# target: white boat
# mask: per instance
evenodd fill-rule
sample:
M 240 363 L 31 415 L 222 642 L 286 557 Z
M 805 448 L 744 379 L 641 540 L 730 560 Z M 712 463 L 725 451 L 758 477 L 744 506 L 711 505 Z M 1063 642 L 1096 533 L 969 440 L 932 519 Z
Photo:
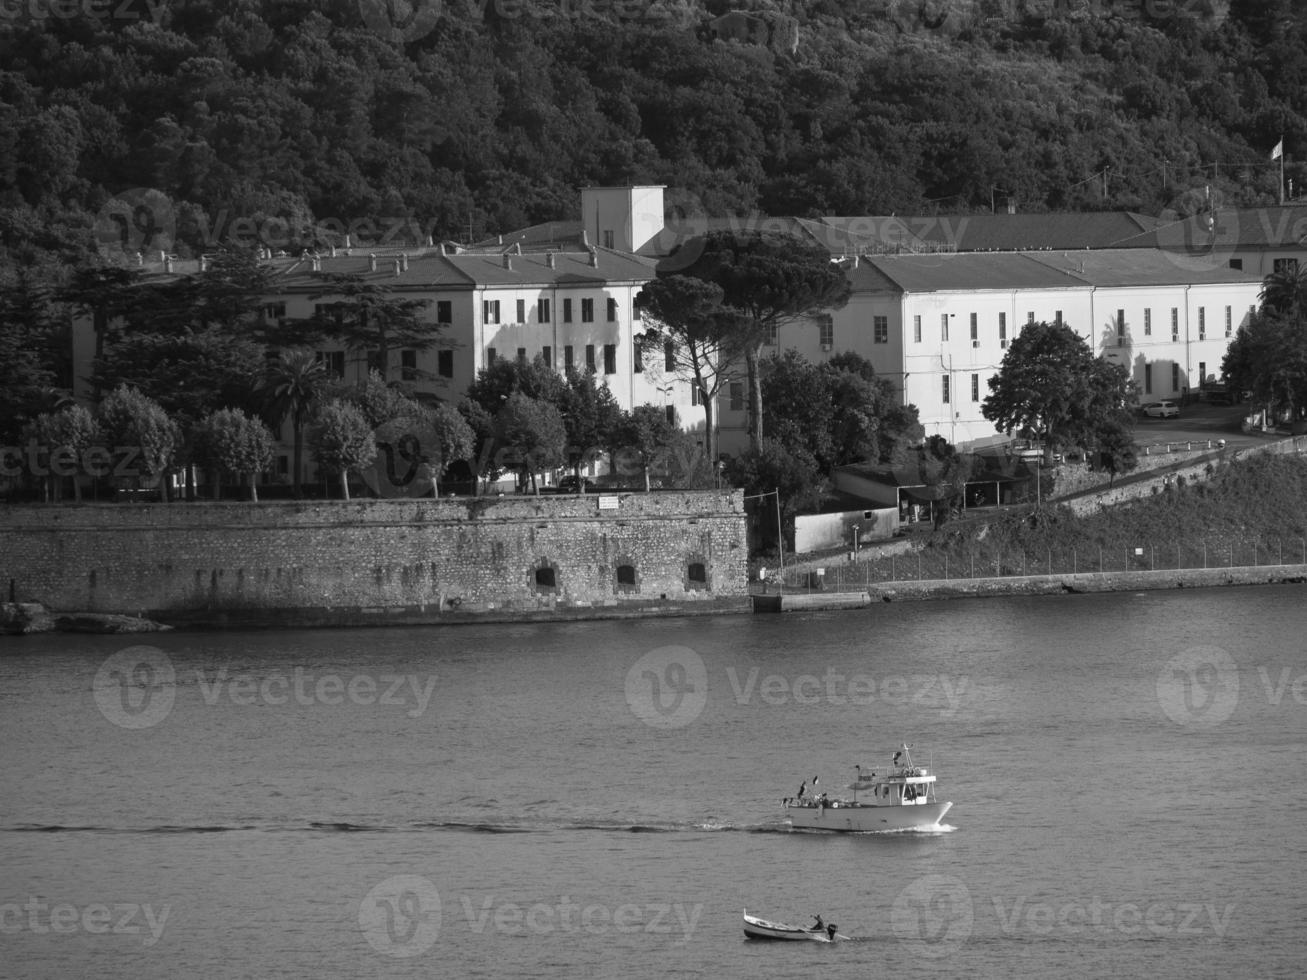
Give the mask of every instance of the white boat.
M 783 923 L 771 921 L 750 915 L 746 909 L 743 913 L 745 936 L 750 939 L 831 942 L 850 938 L 838 933 L 836 924 L 822 924 L 809 928 L 802 928 Z
M 851 799 L 831 799 L 824 793 L 819 796 L 805 792 L 800 797 L 784 799 L 785 812 L 793 828 L 853 832 L 925 829 L 937 826 L 952 806 L 952 802 L 938 802 L 935 790 L 936 776 L 924 767 L 915 766 L 911 758 L 908 745 L 904 744 L 894 756 L 893 761 L 884 773 L 866 773 L 857 765 L 857 779 L 847 787 L 854 793 Z

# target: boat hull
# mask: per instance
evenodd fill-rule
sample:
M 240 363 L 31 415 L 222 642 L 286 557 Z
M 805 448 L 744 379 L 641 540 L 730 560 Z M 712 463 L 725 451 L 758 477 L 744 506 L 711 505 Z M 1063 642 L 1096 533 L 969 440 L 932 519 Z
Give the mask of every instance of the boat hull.
M 912 805 L 866 805 L 858 804 L 822 807 L 792 806 L 786 808 L 786 814 L 793 828 L 848 832 L 872 832 L 931 828 L 937 826 L 952 806 L 951 802 Z
M 848 937 L 836 933 L 833 937 L 828 932 L 805 929 L 783 923 L 775 922 L 749 915 L 746 910 L 744 914 L 744 934 L 748 939 L 811 942 L 831 942 L 837 939 L 847 939 Z

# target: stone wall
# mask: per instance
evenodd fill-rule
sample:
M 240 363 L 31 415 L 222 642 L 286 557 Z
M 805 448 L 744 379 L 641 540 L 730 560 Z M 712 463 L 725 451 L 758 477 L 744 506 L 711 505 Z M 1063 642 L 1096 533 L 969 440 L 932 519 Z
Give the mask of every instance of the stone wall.
M 742 494 L 738 490 L 642 494 L 267 503 L 23 506 L 0 509 L 0 598 L 43 603 L 53 610 L 144 613 L 173 623 L 286 623 L 400 621 L 502 618 L 558 618 L 608 614 L 699 611 L 735 605 L 745 609 L 747 555 Z

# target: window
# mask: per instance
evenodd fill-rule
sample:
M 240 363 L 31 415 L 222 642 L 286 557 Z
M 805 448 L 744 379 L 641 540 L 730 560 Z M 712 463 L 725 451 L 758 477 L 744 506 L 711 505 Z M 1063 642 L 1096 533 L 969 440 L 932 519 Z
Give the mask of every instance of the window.
M 486 363 L 487 367 L 492 366 L 495 364 L 497 356 L 497 350 L 493 347 L 488 347 L 486 350 Z
M 573 302 L 571 298 L 566 298 L 563 300 L 562 313 L 563 323 L 569 323 L 573 322 Z
M 324 365 L 327 374 L 335 379 L 344 377 L 345 359 L 345 351 L 332 351 L 330 352 L 318 352 L 315 359 Z
M 633 369 L 634 373 L 643 373 L 643 343 L 638 336 L 634 343 L 633 356 Z
M 1152 332 L 1151 315 L 1151 308 L 1145 308 L 1144 313 L 1144 336 L 1151 336 Z
M 947 342 L 949 338 L 949 314 L 941 314 L 941 341 Z
M 730 382 L 729 387 L 729 407 L 731 411 L 742 411 L 744 408 L 744 384 L 741 382 Z
M 596 358 L 595 345 L 589 343 L 585 348 L 585 361 L 587 370 L 593 372 L 596 368 Z
M 697 407 L 703 404 L 701 397 L 700 387 L 695 383 L 692 382 L 690 386 L 691 394 L 691 405 Z
M 970 315 L 970 338 L 973 342 L 977 342 L 979 340 L 978 331 L 978 314 L 973 311 Z
M 635 565 L 630 564 L 623 564 L 616 567 L 616 584 L 619 590 L 629 590 L 634 591 L 637 586 Z
M 1179 391 L 1180 387 L 1180 376 L 1178 363 L 1172 363 L 1171 380 L 1171 391 Z
M 1061 327 L 1063 324 L 1063 312 L 1060 310 L 1056 310 L 1055 315 L 1054 322 L 1056 326 Z
M 437 356 L 437 372 L 440 377 L 449 378 L 453 378 L 453 351 L 448 349 L 443 349 L 438 351 Z
M 1173 341 L 1178 340 L 1179 329 L 1178 308 L 1171 308 L 1171 336 Z
M 574 366 L 574 349 L 572 345 L 565 345 L 564 350 L 564 367 L 566 371 L 572 370 Z
M 675 352 L 676 350 L 674 342 L 667 340 L 664 345 L 664 361 L 665 359 L 664 370 L 667 372 L 675 371 L 676 367 Z
M 607 321 L 613 323 L 618 321 L 618 301 L 614 298 L 607 298 Z
M 978 373 L 972 373 L 970 378 L 971 394 L 971 402 L 979 402 L 980 398 L 980 381 Z
M 677 423 L 675 406 L 669 404 L 665 406 L 665 417 L 669 425 L 675 426 Z
M 404 349 L 400 351 L 401 369 L 401 379 L 405 381 L 412 381 L 417 379 L 417 351 L 412 349 Z
M 829 348 L 833 346 L 833 317 L 827 313 L 819 316 L 817 320 L 819 331 L 819 343 L 825 348 Z
M 266 321 L 280 321 L 285 319 L 286 315 L 286 309 L 285 302 L 275 302 L 267 304 L 263 307 L 263 316 Z
M 772 346 L 778 346 L 778 327 L 774 322 L 766 325 L 766 329 L 765 344 Z
M 942 401 L 945 405 L 950 403 L 950 378 L 947 374 L 942 377 Z
M 1201 306 L 1198 309 L 1198 340 L 1205 340 L 1206 334 L 1206 326 L 1205 307 Z
M 538 567 L 534 573 L 534 584 L 536 592 L 554 592 L 557 588 L 557 583 L 556 570 L 553 566 Z
M 1243 262 L 1241 258 L 1231 258 L 1229 261 L 1229 268 L 1235 270 L 1243 270 Z
M 1035 315 L 1034 311 L 1028 311 L 1027 324 L 1033 324 L 1035 321 Z
M 581 322 L 586 323 L 590 323 L 594 322 L 594 302 L 593 298 L 583 298 L 581 301 Z
M 920 315 L 914 315 L 913 320 L 913 338 L 915 343 L 920 343 L 922 340 L 922 323 Z
M 1232 336 L 1232 306 L 1227 305 L 1225 308 L 1225 315 L 1224 334 L 1227 339 Z
M 314 306 L 314 317 L 320 319 L 332 320 L 336 327 L 342 327 L 344 320 L 344 310 L 339 304 L 331 303 L 316 303 Z
M 516 299 L 516 318 L 515 322 L 521 324 L 526 322 L 525 301 L 524 299 Z
M 1125 312 L 1122 308 L 1117 310 L 1116 325 L 1117 342 L 1119 346 L 1124 344 L 1125 340 L 1126 325 L 1125 320 Z
M 707 588 L 707 575 L 705 562 L 700 561 L 692 561 L 687 564 L 685 587 L 689 590 L 702 590 Z
M 1144 388 L 1145 394 L 1151 394 L 1153 389 L 1152 382 L 1152 365 L 1146 363 L 1144 366 Z
M 1206 382 L 1206 362 L 1199 361 L 1198 377 L 1200 386 L 1204 385 Z
M 1000 348 L 1007 348 L 1007 331 L 1006 316 L 1005 312 L 998 313 L 998 332 Z
M 542 347 L 542 359 L 545 367 L 552 369 L 553 367 L 553 351 L 552 346 L 546 345 Z
M 878 344 L 888 343 L 888 316 L 878 315 L 873 317 L 874 342 Z
M 1273 260 L 1273 272 L 1292 274 L 1296 273 L 1298 268 L 1298 258 L 1277 258 Z
M 526 364 L 526 348 L 520 346 L 516 351 L 516 359 L 519 364 Z
M 452 301 L 440 300 L 436 304 L 436 322 L 442 324 L 452 324 Z
M 616 359 L 616 344 L 604 344 L 603 349 L 604 373 L 608 375 L 616 374 L 617 370 Z
M 610 249 L 614 248 L 614 234 L 612 230 L 606 229 L 602 233 L 603 243 L 603 247 Z
M 500 304 L 498 300 L 483 300 L 483 322 L 488 323 L 500 323 Z
M 546 298 L 538 299 L 537 308 L 537 318 L 539 323 L 549 323 L 551 315 L 550 304 L 550 300 Z

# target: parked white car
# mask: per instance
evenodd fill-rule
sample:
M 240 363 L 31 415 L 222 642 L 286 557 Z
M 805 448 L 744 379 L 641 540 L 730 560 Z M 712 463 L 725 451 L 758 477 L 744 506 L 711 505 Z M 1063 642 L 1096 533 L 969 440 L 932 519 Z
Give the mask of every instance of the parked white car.
M 1171 401 L 1163 401 L 1148 403 L 1143 405 L 1141 410 L 1144 415 L 1148 417 L 1163 418 L 1178 417 L 1179 413 L 1179 408 L 1177 404 Z

